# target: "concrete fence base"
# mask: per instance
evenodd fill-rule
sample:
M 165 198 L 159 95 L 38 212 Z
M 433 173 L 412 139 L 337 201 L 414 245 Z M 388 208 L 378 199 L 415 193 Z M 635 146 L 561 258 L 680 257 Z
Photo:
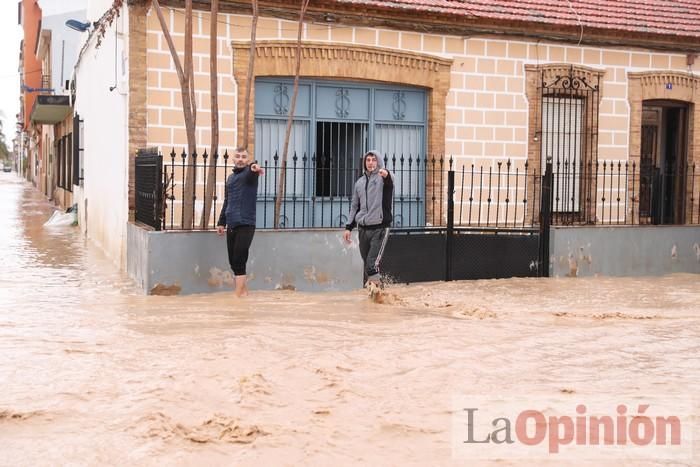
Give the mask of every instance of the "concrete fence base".
M 700 226 L 628 226 L 622 227 L 552 227 L 550 239 L 550 277 L 616 276 L 645 276 L 684 272 L 700 274 Z M 351 246 L 343 242 L 341 229 L 327 230 L 288 230 L 280 231 L 260 230 L 255 233 L 248 263 L 249 286 L 253 290 L 290 289 L 304 291 L 345 291 L 362 288 L 362 264 L 355 231 Z M 178 231 L 156 232 L 130 222 L 127 228 L 127 269 L 129 274 L 147 294 L 187 294 L 233 290 L 233 277 L 228 261 L 225 237 L 219 237 L 214 231 Z M 415 268 L 426 267 L 416 263 Z
M 358 248 L 356 232 L 351 246 L 344 243 L 341 229 L 328 230 L 292 230 L 278 231 L 260 230 L 255 233 L 247 266 L 250 290 L 290 289 L 304 291 L 345 291 L 362 287 L 362 263 Z M 233 276 L 228 261 L 225 236 L 218 236 L 214 231 L 176 231 L 156 232 L 130 222 L 127 229 L 127 269 L 129 274 L 147 294 L 184 294 L 233 290 Z
M 651 276 L 675 273 L 700 273 L 700 226 L 622 226 L 620 227 L 568 227 L 552 228 L 550 238 L 550 276 L 563 276 L 578 277 L 599 275 L 604 276 Z

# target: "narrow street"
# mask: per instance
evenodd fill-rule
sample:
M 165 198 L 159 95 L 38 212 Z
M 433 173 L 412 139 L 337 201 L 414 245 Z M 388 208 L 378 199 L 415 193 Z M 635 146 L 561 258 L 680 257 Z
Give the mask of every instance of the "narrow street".
M 700 394 L 700 280 L 693 274 L 649 278 L 521 279 L 392 286 L 387 304 L 370 303 L 363 291 L 347 293 L 253 292 L 240 302 L 229 293 L 163 297 L 143 295 L 99 250 L 82 236 L 77 227 L 43 227 L 54 208 L 30 185 L 9 173 L 0 173 L 0 437 L 2 465 L 346 465 L 352 463 L 406 465 L 449 465 L 457 461 L 451 457 L 451 397 L 460 395 L 515 394 L 545 397 L 549 395 Z M 533 460 L 499 462 L 495 465 L 561 465 Z M 645 465 L 636 460 L 609 465 Z

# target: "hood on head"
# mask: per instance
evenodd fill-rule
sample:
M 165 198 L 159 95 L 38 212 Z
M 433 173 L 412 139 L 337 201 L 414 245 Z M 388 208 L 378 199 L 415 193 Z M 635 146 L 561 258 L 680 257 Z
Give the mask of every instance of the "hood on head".
M 369 154 L 374 154 L 377 160 L 377 170 L 384 168 L 384 161 L 382 156 L 381 156 L 379 151 L 375 149 L 373 149 L 368 151 L 363 155 L 362 162 L 363 169 L 366 171 L 367 170 L 365 162 L 366 158 Z

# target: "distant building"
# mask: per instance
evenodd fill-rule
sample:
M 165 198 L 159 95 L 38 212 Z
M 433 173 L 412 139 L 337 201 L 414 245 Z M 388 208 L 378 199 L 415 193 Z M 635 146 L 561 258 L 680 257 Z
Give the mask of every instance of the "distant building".
M 72 194 L 74 185 L 79 183 L 75 160 L 78 156 L 74 146 L 73 133 L 73 117 L 72 74 L 81 41 L 79 33 L 71 30 L 64 24 L 69 20 L 84 21 L 86 0 L 43 0 L 33 1 L 23 0 L 20 19 L 24 29 L 24 48 L 21 55 L 21 90 L 23 97 L 22 114 L 24 149 L 27 155 L 28 170 L 27 177 L 48 197 L 64 208 L 73 204 Z

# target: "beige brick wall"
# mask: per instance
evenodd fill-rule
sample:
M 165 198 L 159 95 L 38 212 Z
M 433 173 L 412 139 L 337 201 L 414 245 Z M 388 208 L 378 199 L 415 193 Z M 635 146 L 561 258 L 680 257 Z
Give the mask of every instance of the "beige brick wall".
M 184 128 L 180 85 L 166 41 L 163 37 L 156 15 L 150 10 L 147 19 L 147 59 L 148 80 L 146 89 L 148 118 L 147 138 L 149 146 L 159 146 L 164 148 L 185 146 Z M 236 98 L 230 42 L 234 29 L 238 35 L 243 30 L 251 31 L 249 18 L 220 15 L 218 29 L 219 34 L 218 45 L 219 99 L 220 115 L 221 145 L 228 147 L 235 146 L 235 102 Z M 197 117 L 197 146 L 202 149 L 210 145 L 210 116 L 209 55 L 209 13 L 196 11 L 193 23 L 193 60 L 196 89 Z M 164 14 L 171 28 L 171 32 L 176 46 L 184 50 L 184 24 L 182 11 L 164 8 Z M 271 23 L 267 21 L 259 21 L 258 30 L 259 35 L 270 34 L 273 27 L 278 35 L 278 22 Z

